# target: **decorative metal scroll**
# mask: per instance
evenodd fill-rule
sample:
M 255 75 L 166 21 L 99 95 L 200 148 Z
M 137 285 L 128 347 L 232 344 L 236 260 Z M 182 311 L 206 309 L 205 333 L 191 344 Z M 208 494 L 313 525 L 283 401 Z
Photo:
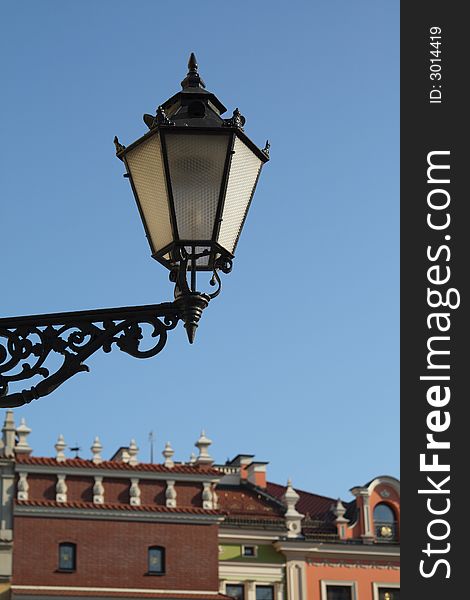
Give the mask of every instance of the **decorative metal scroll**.
M 50 393 L 65 381 L 77 373 L 90 370 L 84 362 L 99 349 L 109 353 L 114 345 L 124 352 L 136 358 L 150 358 L 159 353 L 166 344 L 168 331 L 176 327 L 180 316 L 177 308 L 172 302 L 138 307 L 119 308 L 0 319 L 0 407 L 17 407 Z M 28 389 L 9 394 L 9 384 L 30 379 L 38 375 L 44 379 Z M 46 361 L 53 353 L 62 357 L 62 364 L 51 372 Z M 151 326 L 150 339 L 151 343 L 149 349 L 143 349 L 144 332 L 143 325 Z
M 238 108 L 236 108 L 233 112 L 233 114 L 231 118 L 225 119 L 223 121 L 224 126 L 235 127 L 236 127 L 243 131 L 243 128 L 246 122 L 246 121 L 245 117 L 241 114 Z
M 174 267 L 170 272 L 169 277 L 170 281 L 175 282 L 175 298 L 196 292 L 196 272 L 194 269 L 195 262 L 200 258 L 210 255 L 210 250 L 205 249 L 200 252 L 196 252 L 193 245 L 191 253 L 183 246 L 177 246 L 174 251 L 174 257 L 177 262 Z M 214 292 L 206 295 L 209 299 L 213 299 L 219 295 L 221 291 L 222 283 L 218 272 L 219 270 L 226 274 L 231 272 L 233 265 L 232 258 L 227 254 L 220 254 L 214 263 L 213 274 L 209 282 L 211 286 L 218 286 Z M 191 286 L 188 285 L 187 276 L 188 271 L 192 273 Z

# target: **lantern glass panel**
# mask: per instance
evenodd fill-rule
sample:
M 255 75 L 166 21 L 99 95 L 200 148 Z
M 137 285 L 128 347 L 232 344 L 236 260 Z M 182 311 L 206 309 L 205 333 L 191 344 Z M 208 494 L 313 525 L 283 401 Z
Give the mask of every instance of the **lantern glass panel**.
M 167 190 L 159 135 L 155 134 L 135 147 L 126 154 L 126 159 L 146 227 L 153 252 L 157 252 L 173 241 Z
M 233 254 L 254 190 L 261 167 L 262 162 L 245 143 L 236 136 L 225 200 L 220 231 L 218 241 L 220 245 Z
M 185 246 L 185 249 L 188 254 L 192 254 L 193 249 L 195 254 L 200 254 L 204 252 L 210 252 L 211 248 L 210 246 L 194 246 L 196 247 L 189 246 Z M 209 266 L 209 261 L 210 255 L 205 255 L 207 256 L 202 256 L 196 259 L 196 267 L 199 269 L 203 269 Z M 188 266 L 189 270 L 192 266 L 192 261 L 189 261 Z
M 179 238 L 183 240 L 211 240 L 213 232 L 221 190 L 225 164 L 230 137 L 230 133 L 220 135 L 200 134 L 186 134 L 172 133 L 165 136 L 167 151 L 170 179 L 175 211 Z

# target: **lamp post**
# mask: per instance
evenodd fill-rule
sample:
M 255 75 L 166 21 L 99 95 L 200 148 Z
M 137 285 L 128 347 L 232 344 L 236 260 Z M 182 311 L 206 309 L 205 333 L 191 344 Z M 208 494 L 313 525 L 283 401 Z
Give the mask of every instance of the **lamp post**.
M 223 119 L 226 109 L 214 94 L 206 90 L 199 73 L 195 55 L 191 54 L 186 78 L 181 82 L 182 90 L 158 107 L 155 115 L 144 114 L 144 121 L 150 131 L 126 147 L 115 138 L 116 155 L 123 161 L 142 220 L 153 258 L 169 269 L 170 280 L 175 284 L 173 302 L 139 306 L 5 318 L 0 318 L 0 407 L 17 407 L 50 393 L 76 373 L 89 370 L 84 361 L 100 349 L 110 353 L 113 346 L 137 358 L 152 358 L 165 347 L 168 332 L 182 320 L 191 344 L 203 311 L 220 292 L 221 284 L 219 272 L 230 273 L 236 248 L 263 164 L 269 160 L 269 143 L 262 151 L 244 134 L 245 119 L 236 108 L 231 118 Z M 197 272 L 212 272 L 210 283 L 216 289 L 211 293 L 197 291 Z M 33 378 L 42 378 L 28 389 L 9 393 L 10 385 Z M 145 324 L 152 326 L 152 345 L 148 350 L 141 347 Z M 51 371 L 47 359 L 54 353 L 62 356 L 62 364 Z

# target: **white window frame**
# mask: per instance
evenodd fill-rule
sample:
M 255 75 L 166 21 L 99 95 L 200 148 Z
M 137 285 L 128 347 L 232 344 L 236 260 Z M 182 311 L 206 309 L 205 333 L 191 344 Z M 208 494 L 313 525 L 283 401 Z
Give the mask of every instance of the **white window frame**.
M 243 558 L 257 558 L 258 556 L 258 546 L 253 544 L 243 544 L 241 548 L 242 551 L 241 554 Z M 245 553 L 245 548 L 253 548 L 254 550 L 254 554 L 250 556 L 246 556 Z
M 394 582 L 396 583 L 386 582 L 373 582 L 373 600 L 379 600 L 379 592 L 381 588 L 401 589 L 400 588 L 400 583 Z
M 321 580 L 321 600 L 327 600 L 327 586 L 337 586 L 350 587 L 352 592 L 351 595 L 351 600 L 358 600 L 357 583 L 356 581 L 334 580 Z
M 235 586 L 239 586 L 243 587 L 244 595 L 244 600 L 247 600 L 247 590 L 246 581 L 244 581 L 228 580 L 224 582 L 224 592 L 222 593 L 226 593 L 226 590 L 227 586 L 231 585 Z

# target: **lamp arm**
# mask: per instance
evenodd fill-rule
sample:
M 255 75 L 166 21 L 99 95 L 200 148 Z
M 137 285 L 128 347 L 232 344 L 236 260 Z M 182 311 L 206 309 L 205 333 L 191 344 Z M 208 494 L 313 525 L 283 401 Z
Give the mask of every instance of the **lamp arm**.
M 212 295 L 190 290 L 187 281 L 188 261 L 206 254 L 188 254 L 185 250 L 180 257 L 180 262 L 170 273 L 170 278 L 175 284 L 175 301 L 134 307 L 126 307 L 0 318 L 0 408 L 12 408 L 21 406 L 49 394 L 75 374 L 90 370 L 84 361 L 101 349 L 108 354 L 114 345 L 124 352 L 136 358 L 150 358 L 161 352 L 167 342 L 167 333 L 176 327 L 179 320 L 183 320 L 190 344 L 193 344 L 200 317 L 211 300 L 219 294 L 221 285 L 217 270 L 228 273 L 232 270 L 231 257 L 221 256 L 216 261 L 211 285 L 219 284 L 217 290 Z M 44 378 L 27 389 L 9 394 L 9 384 L 34 378 Z M 48 359 L 59 354 L 63 360 L 59 365 Z M 149 347 L 144 350 L 142 342 L 146 337 L 150 339 Z M 146 330 L 145 325 L 150 326 L 150 335 Z
M 176 303 L 166 302 L 161 304 L 36 315 L 6 318 L 0 318 L 0 408 L 18 407 L 49 394 L 76 373 L 90 370 L 84 362 L 99 349 L 109 353 L 114 345 L 122 351 L 137 358 L 150 358 L 159 353 L 166 344 L 168 331 L 174 329 L 181 318 L 180 310 Z M 39 375 L 43 380 L 28 389 L 8 394 L 9 383 L 31 379 Z M 53 369 L 45 364 L 51 354 L 62 356 L 62 363 Z M 151 343 L 148 349 L 141 348 L 146 333 L 143 324 L 152 327 L 149 336 Z

